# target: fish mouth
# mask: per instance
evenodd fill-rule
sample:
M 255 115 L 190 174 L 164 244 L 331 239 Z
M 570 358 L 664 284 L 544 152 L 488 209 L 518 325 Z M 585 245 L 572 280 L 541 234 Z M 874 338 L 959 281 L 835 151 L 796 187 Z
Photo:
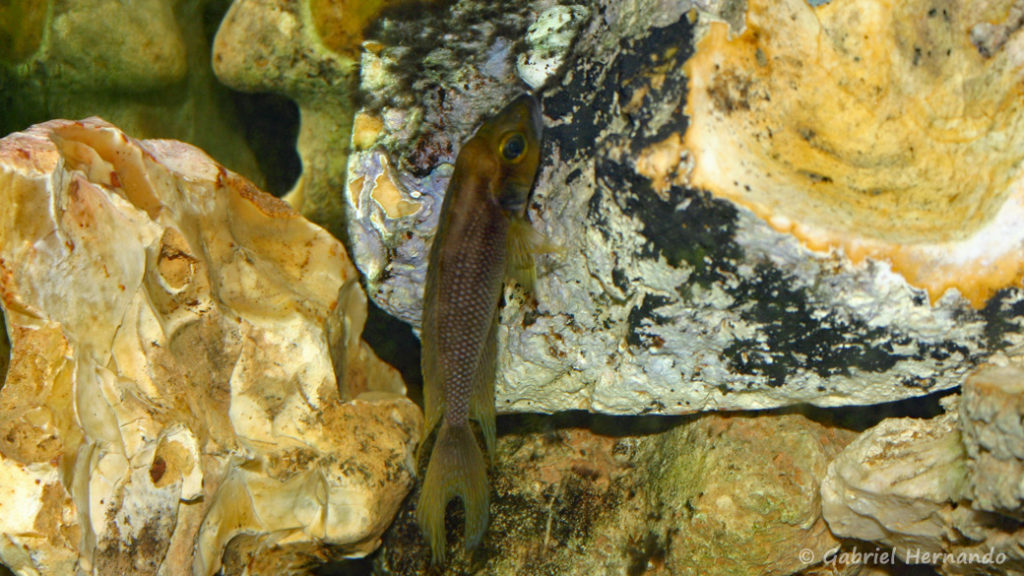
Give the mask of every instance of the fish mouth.
M 527 204 L 527 200 L 532 186 L 524 189 L 523 186 L 509 183 L 510 188 L 509 193 L 503 194 L 499 200 L 499 204 L 504 211 L 511 215 L 520 215 L 524 213 Z

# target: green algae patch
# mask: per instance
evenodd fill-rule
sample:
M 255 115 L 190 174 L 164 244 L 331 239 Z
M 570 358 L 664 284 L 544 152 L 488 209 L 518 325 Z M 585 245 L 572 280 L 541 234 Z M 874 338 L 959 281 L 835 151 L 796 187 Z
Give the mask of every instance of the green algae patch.
M 671 574 L 697 574 L 736 575 L 756 573 L 788 574 L 806 567 L 795 552 L 805 548 L 824 552 L 837 544 L 822 519 L 818 488 L 828 463 L 853 434 L 829 428 L 796 414 L 782 414 L 775 417 L 715 414 L 693 421 L 664 434 L 650 452 L 649 481 L 667 539 L 665 562 Z M 767 565 L 772 571 L 762 572 Z

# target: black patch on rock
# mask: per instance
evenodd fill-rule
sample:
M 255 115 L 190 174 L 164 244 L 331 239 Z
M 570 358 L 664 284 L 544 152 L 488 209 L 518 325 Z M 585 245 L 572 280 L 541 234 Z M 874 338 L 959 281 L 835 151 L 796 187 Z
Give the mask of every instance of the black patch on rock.
M 595 57 L 583 58 L 571 65 L 572 74 L 544 99 L 545 115 L 563 123 L 547 129 L 545 138 L 559 149 L 561 158 L 591 158 L 595 164 L 597 187 L 589 202 L 587 219 L 608 239 L 607 220 L 602 213 L 603 202 L 611 197 L 623 213 L 643 223 L 641 233 L 648 243 L 641 256 L 648 259 L 663 256 L 670 265 L 680 267 L 685 263 L 694 270 L 693 281 L 705 286 L 722 280 L 734 271 L 734 261 L 742 257 L 742 250 L 733 240 L 737 211 L 734 205 L 698 190 L 675 186 L 662 196 L 655 192 L 647 178 L 637 174 L 629 162 L 623 163 L 612 158 L 612 148 L 635 152 L 674 133 L 685 131 L 687 122 L 682 110 L 685 101 L 686 81 L 679 69 L 692 53 L 693 24 L 685 16 L 676 23 L 651 30 L 642 38 L 623 40 L 610 65 Z M 673 107 L 672 120 L 649 131 L 666 102 Z M 618 115 L 626 116 L 627 131 L 612 134 L 607 128 Z M 641 98 L 640 105 L 628 106 L 635 96 Z M 663 78 L 662 82 L 651 82 L 655 75 Z
M 988 347 L 993 351 L 1005 348 L 1008 342 L 1005 336 L 1009 333 L 1018 334 L 1022 328 L 1022 318 L 1024 318 L 1024 293 L 1018 288 L 1008 288 L 999 291 L 990 299 L 980 313 L 985 322 L 984 333 Z
M 624 293 L 629 293 L 629 288 L 630 280 L 622 269 L 618 268 L 613 268 L 611 275 L 613 284 Z
M 613 65 L 612 71 L 619 87 L 619 104 L 630 128 L 628 135 L 628 143 L 634 157 L 651 144 L 663 141 L 673 133 L 684 134 L 688 126 L 688 118 L 684 113 L 688 84 L 684 75 L 678 72 L 693 53 L 694 26 L 687 17 L 682 17 L 675 23 L 665 27 L 652 29 L 650 33 L 642 38 L 623 42 L 620 56 Z M 670 120 L 659 125 L 657 115 L 664 116 L 665 108 L 671 108 Z
M 583 60 L 574 66 L 571 80 L 559 90 L 545 96 L 542 103 L 544 114 L 563 123 L 546 129 L 544 138 L 556 144 L 561 151 L 561 157 L 567 159 L 576 157 L 593 158 L 603 131 L 610 122 L 611 117 L 608 111 L 612 110 L 615 99 L 615 86 L 606 81 L 607 70 L 602 63 Z
M 770 264 L 759 264 L 756 268 L 756 281 L 743 283 L 729 292 L 737 299 L 733 308 L 739 310 L 740 317 L 761 326 L 762 339 L 754 338 L 737 340 L 724 351 L 731 368 L 739 373 L 766 377 L 770 386 L 777 387 L 784 385 L 788 375 L 804 370 L 811 370 L 823 378 L 838 375 L 848 375 L 853 367 L 870 372 L 884 372 L 908 357 L 894 350 L 893 343 L 907 345 L 910 339 L 884 329 L 868 327 L 863 321 L 841 318 L 834 310 L 820 309 L 809 300 L 806 290 L 792 288 L 792 278 Z
M 609 221 L 603 210 L 603 189 L 597 188 L 591 196 L 588 202 L 586 218 L 588 223 L 601 234 L 605 241 L 609 241 L 610 237 L 608 230 Z
M 671 299 L 651 293 L 646 293 L 640 305 L 633 307 L 628 316 L 629 332 L 627 336 L 627 342 L 631 347 L 646 348 L 652 345 L 651 336 L 646 332 L 645 328 L 649 323 L 660 326 L 672 323 L 672 318 L 657 313 L 656 310 L 671 303 Z
M 636 173 L 631 167 L 611 161 L 597 163 L 598 186 L 612 195 L 622 212 L 642 223 L 641 235 L 648 241 L 642 257 L 651 259 L 662 255 L 671 266 L 679 267 L 685 264 L 694 269 L 690 281 L 706 286 L 723 281 L 734 273 L 736 264 L 743 256 L 743 250 L 734 240 L 738 212 L 734 205 L 700 190 L 672 186 L 664 199 L 653 190 L 648 179 Z

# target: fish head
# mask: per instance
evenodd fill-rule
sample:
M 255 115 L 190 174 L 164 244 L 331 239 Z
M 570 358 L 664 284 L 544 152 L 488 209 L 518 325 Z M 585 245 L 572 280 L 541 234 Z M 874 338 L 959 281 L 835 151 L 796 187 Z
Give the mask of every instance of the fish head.
M 489 158 L 489 164 L 497 173 L 489 192 L 494 200 L 511 216 L 521 217 L 525 211 L 527 199 L 534 182 L 540 158 L 541 135 L 543 123 L 539 103 L 533 95 L 523 93 L 480 127 L 473 139 L 473 148 Z

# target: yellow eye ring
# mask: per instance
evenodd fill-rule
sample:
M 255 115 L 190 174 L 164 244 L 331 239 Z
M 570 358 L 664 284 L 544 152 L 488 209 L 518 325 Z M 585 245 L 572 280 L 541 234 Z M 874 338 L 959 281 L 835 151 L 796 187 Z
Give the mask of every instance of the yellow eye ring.
M 528 145 L 525 137 L 522 133 L 514 132 L 503 137 L 499 146 L 499 153 L 505 161 L 513 164 L 521 162 L 525 157 Z

